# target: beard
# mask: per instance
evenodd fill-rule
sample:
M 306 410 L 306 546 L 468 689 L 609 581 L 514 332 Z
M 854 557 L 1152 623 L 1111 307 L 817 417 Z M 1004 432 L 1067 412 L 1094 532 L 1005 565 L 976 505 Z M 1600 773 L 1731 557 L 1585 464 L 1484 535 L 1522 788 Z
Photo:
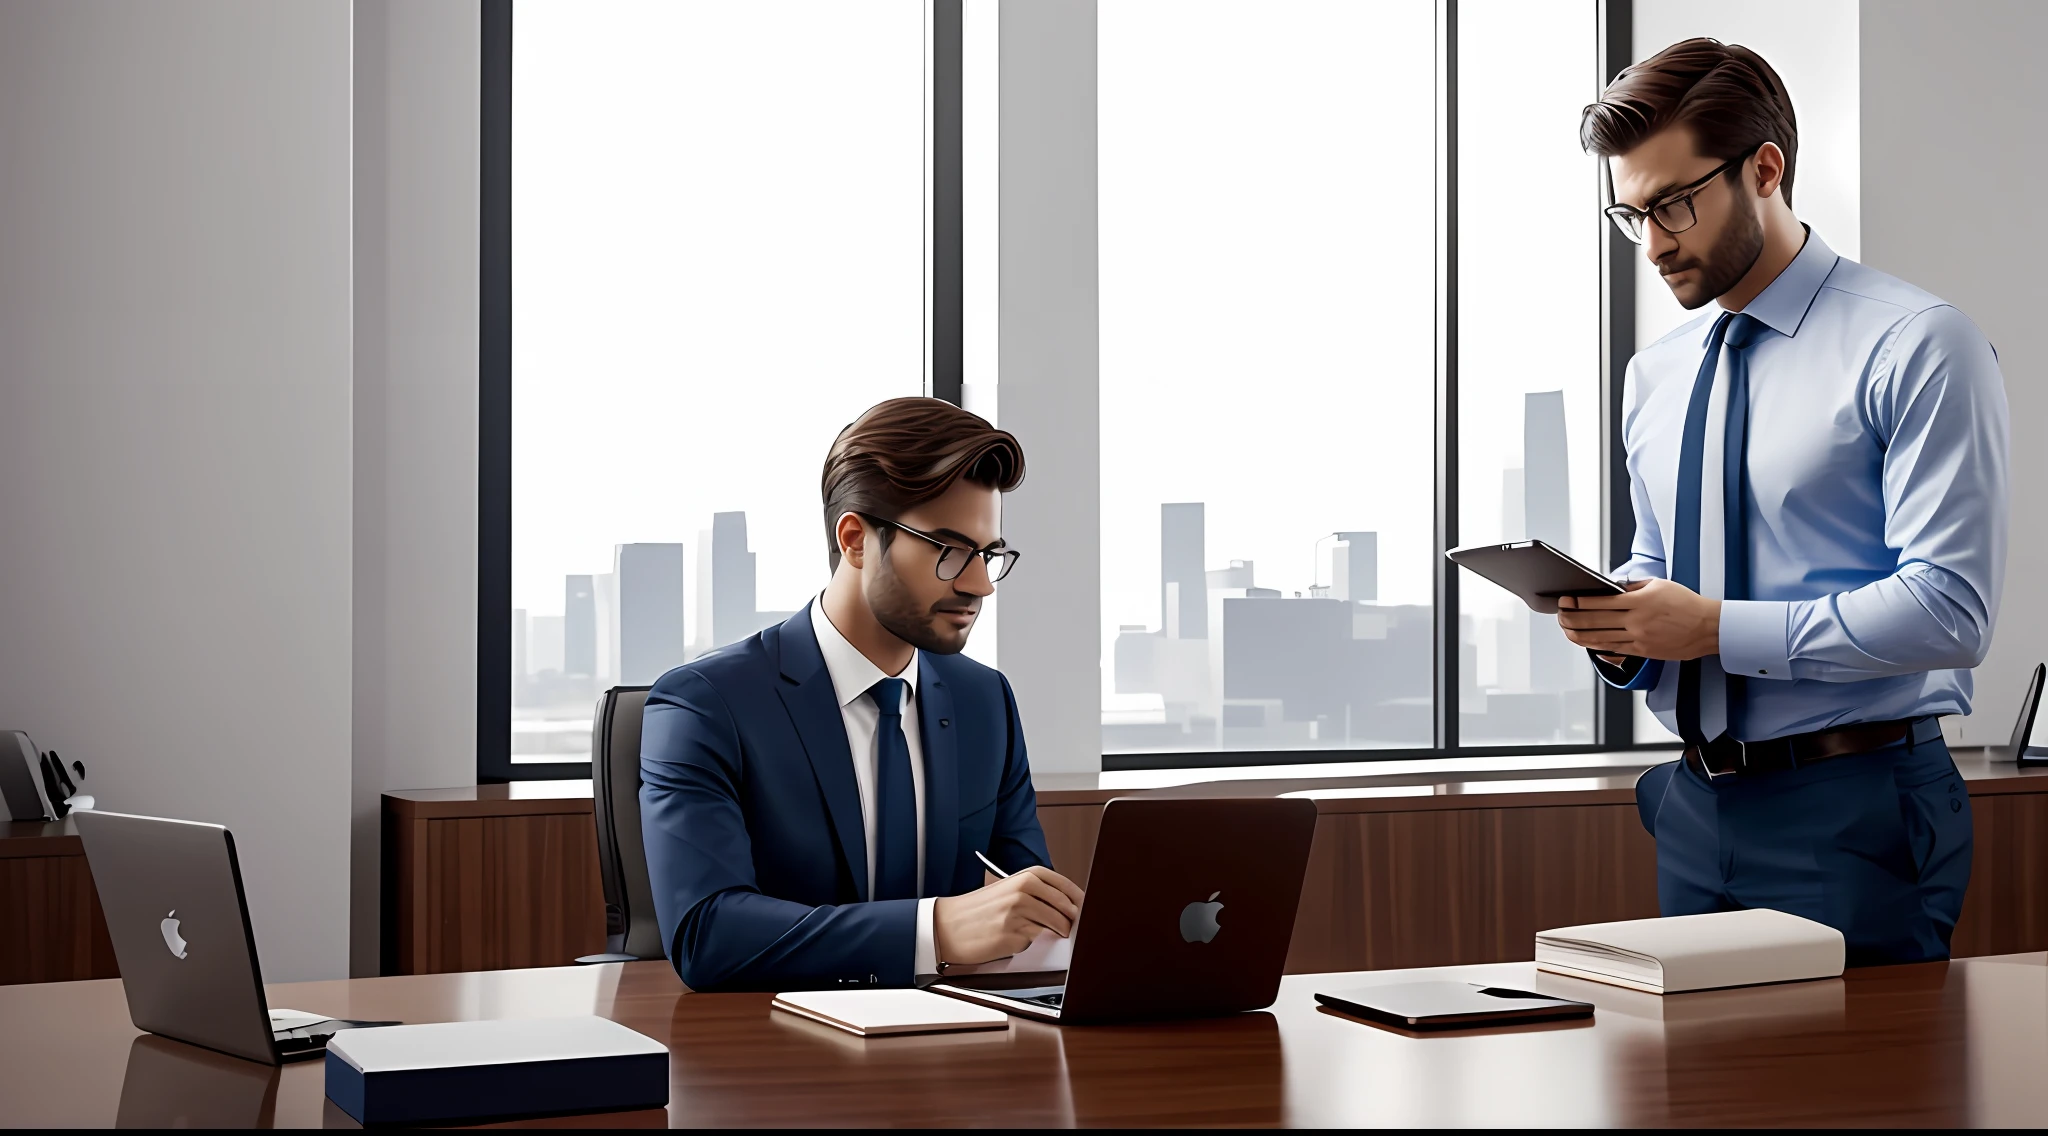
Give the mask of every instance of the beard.
M 1751 209 L 1737 207 L 1728 225 L 1712 247 L 1703 256 L 1659 270 L 1666 277 L 1676 272 L 1692 268 L 1700 269 L 1698 282 L 1684 291 L 1671 284 L 1674 296 L 1687 311 L 1694 310 L 1727 293 L 1746 275 L 1760 257 L 1764 244 L 1762 223 Z
M 884 556 L 882 567 L 868 596 L 869 606 L 879 624 L 892 635 L 920 650 L 938 654 L 957 654 L 965 648 L 971 626 L 957 631 L 937 623 L 933 616 L 942 611 L 978 611 L 979 603 L 971 598 L 954 595 L 923 608 L 903 584 L 889 559 Z

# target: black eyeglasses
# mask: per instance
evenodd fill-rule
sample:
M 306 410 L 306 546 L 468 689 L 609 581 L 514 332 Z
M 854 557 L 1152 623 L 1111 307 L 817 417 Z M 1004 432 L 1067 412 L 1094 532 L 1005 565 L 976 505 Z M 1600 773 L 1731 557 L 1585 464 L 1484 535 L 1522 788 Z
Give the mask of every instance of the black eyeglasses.
M 984 561 L 990 582 L 995 583 L 1004 579 L 1021 555 L 1020 551 L 1004 548 L 964 548 L 933 535 L 922 532 L 899 522 L 857 512 L 862 518 L 873 523 L 894 528 L 928 543 L 941 550 L 934 570 L 939 580 L 950 582 L 958 579 L 972 560 L 978 556 Z
M 1739 167 L 1761 147 L 1762 143 L 1722 164 L 1701 178 L 1666 195 L 1663 200 L 1648 210 L 1639 210 L 1629 205 L 1618 203 L 1607 206 L 1603 211 L 1629 240 L 1637 244 L 1643 244 L 1646 236 L 1646 219 L 1653 221 L 1668 234 L 1676 235 L 1689 229 L 1698 223 L 1692 197 L 1728 171 Z M 1613 198 L 1610 168 L 1607 175 L 1609 200 Z

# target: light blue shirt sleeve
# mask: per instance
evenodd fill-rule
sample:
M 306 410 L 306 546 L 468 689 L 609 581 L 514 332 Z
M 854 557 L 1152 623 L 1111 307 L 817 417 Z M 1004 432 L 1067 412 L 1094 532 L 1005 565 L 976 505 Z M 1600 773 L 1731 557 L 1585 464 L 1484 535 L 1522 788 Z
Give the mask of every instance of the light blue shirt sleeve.
M 1722 605 L 1719 656 L 1727 673 L 1764 681 L 1802 679 L 1843 682 L 1976 665 L 1985 655 L 1999 600 L 2007 540 L 2009 415 L 1996 354 L 1974 324 L 1956 308 L 1944 305 L 1917 314 L 1901 326 L 1878 363 L 1859 412 L 1883 443 L 1884 547 L 1895 552 L 1897 569 L 1887 577 L 1811 599 L 1785 601 L 1731 600 Z M 1643 559 L 1644 503 L 1637 500 L 1637 561 Z

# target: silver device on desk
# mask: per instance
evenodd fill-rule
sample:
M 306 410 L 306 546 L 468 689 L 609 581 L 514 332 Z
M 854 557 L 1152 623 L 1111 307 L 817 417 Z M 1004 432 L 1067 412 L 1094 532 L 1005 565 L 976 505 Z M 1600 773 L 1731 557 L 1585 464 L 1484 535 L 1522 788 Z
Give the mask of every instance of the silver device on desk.
M 984 974 L 942 979 L 928 989 L 1028 1017 L 1073 1024 L 1235 1014 L 1268 1006 L 1275 1000 L 1289 947 L 1318 810 L 1312 800 L 1278 798 L 1117 798 L 1106 805 L 1089 874 L 1084 913 L 1086 937 L 1076 925 L 1069 968 L 1064 974 Z
M 73 815 L 106 918 L 134 1026 L 147 1032 L 266 1064 L 323 1054 L 329 1036 L 343 1028 L 397 1023 L 343 1021 L 316 1014 L 268 1008 L 232 835 L 221 825 L 78 809 Z

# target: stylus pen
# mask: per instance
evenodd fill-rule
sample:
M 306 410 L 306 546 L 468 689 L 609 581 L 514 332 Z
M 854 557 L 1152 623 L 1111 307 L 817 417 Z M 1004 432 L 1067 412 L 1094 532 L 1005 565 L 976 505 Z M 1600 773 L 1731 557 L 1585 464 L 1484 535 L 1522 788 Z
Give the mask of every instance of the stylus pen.
M 979 861 L 992 873 L 1002 880 L 1010 877 L 1010 873 L 1004 871 L 993 863 L 985 854 L 978 850 L 974 854 Z

